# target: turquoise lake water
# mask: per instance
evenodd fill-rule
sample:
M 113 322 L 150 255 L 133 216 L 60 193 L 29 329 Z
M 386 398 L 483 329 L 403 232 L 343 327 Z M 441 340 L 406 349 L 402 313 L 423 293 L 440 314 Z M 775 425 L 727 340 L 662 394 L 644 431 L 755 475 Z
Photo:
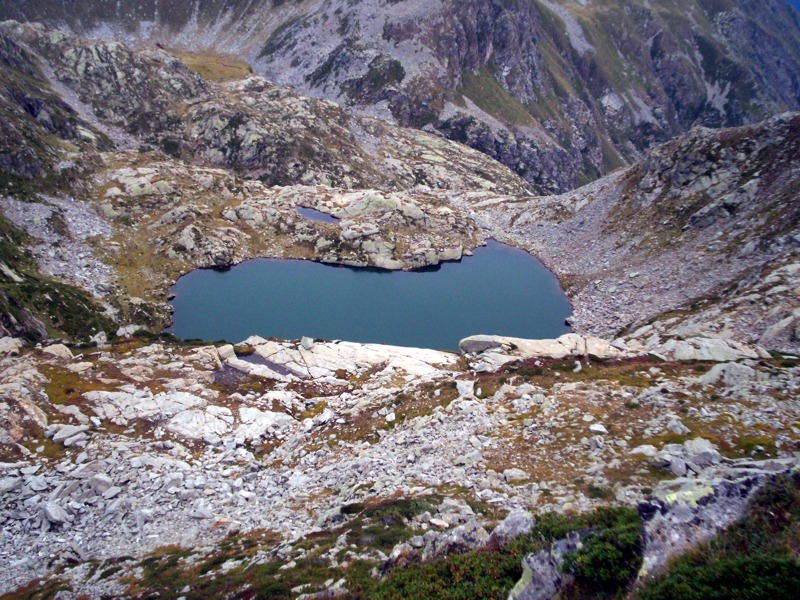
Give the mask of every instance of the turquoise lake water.
M 478 248 L 473 256 L 420 271 L 404 272 L 341 267 L 300 260 L 253 259 L 226 270 L 196 270 L 182 277 L 173 287 L 174 323 L 167 331 L 181 338 L 238 342 L 252 335 L 290 339 L 308 337 L 451 350 L 456 350 L 459 340 L 474 334 L 493 334 L 529 338 L 554 338 L 569 331 L 564 321 L 571 313 L 570 305 L 553 274 L 539 261 L 523 251 L 490 240 L 486 247 Z

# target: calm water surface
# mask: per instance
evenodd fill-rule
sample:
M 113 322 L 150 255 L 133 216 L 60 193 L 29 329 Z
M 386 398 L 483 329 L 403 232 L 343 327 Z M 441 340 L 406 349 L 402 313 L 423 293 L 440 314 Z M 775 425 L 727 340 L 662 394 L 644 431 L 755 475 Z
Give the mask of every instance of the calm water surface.
M 322 212 L 315 209 L 304 207 L 296 207 L 296 212 L 305 218 L 311 220 L 329 223 L 337 222 L 339 219 L 327 213 Z
M 252 335 L 290 339 L 308 337 L 455 350 L 460 339 L 475 334 L 493 334 L 529 338 L 553 338 L 569 331 L 564 322 L 571 312 L 570 306 L 555 277 L 536 259 L 524 252 L 496 242 L 489 242 L 488 246 L 476 250 L 474 256 L 421 271 L 403 272 L 338 267 L 300 260 L 257 259 L 248 261 L 227 270 L 196 270 L 181 278 L 173 287 L 174 324 L 167 330 L 179 337 L 238 342 Z

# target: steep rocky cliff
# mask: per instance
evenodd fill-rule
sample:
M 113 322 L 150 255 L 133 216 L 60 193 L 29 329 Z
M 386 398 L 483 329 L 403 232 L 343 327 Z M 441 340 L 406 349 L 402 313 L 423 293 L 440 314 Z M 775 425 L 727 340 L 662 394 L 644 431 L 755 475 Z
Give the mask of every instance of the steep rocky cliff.
M 100 0 L 79 3 L 32 0 L 0 1 L 0 17 L 39 20 L 93 36 L 235 53 L 248 58 L 257 71 L 284 86 L 418 128 L 432 128 L 490 155 L 545 192 L 567 191 L 640 156 L 645 149 L 696 126 L 731 126 L 752 122 L 784 110 L 800 109 L 800 16 L 784 0 L 734 1 L 673 0 L 654 4 L 632 0 L 608 2 L 565 0 L 437 0 L 429 3 L 412 0 L 316 0 L 252 3 L 241 0 L 120 2 Z

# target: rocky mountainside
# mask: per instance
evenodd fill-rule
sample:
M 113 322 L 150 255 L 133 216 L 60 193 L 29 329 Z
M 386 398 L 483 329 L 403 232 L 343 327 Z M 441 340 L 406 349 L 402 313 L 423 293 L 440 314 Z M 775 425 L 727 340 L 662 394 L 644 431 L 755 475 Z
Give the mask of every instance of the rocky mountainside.
M 593 184 L 561 196 L 530 198 L 470 195 L 468 203 L 500 237 L 529 249 L 553 268 L 567 287 L 575 305 L 574 324 L 581 330 L 608 336 L 631 331 L 654 320 L 669 322 L 676 335 L 705 333 L 762 343 L 769 347 L 794 352 L 798 350 L 798 283 L 796 267 L 800 245 L 798 189 L 800 178 L 796 157 L 800 151 L 800 116 L 788 113 L 753 126 L 723 130 L 699 129 L 653 150 L 641 161 Z M 643 329 L 641 335 L 658 333 L 654 326 Z
M 239 0 L 157 0 L 141 3 L 95 0 L 79 3 L 45 0 L 4 0 L 0 2 L 0 17 L 41 21 L 53 26 L 65 26 L 84 35 L 151 45 L 156 42 L 189 49 L 212 49 L 245 57 L 258 72 L 281 85 L 310 96 L 331 99 L 358 112 L 441 133 L 494 157 L 543 192 L 563 192 L 637 158 L 649 147 L 697 126 L 733 126 L 753 122 L 781 111 L 800 109 L 800 16 L 783 0 L 674 0 L 652 4 L 635 0 L 595 1 L 579 0 L 399 0 L 317 0 L 254 2 Z
M 115 42 L 91 42 L 36 26 L 6 22 L 0 26 L 0 39 L 4 40 L 2 114 L 5 133 L 0 140 L 0 162 L 9 199 L 5 204 L 7 267 L 14 274 L 6 291 L 7 331 L 41 337 L 47 329 L 44 306 L 32 307 L 27 286 L 39 275 L 15 273 L 27 269 L 24 256 L 17 256 L 19 227 L 37 240 L 31 244 L 42 273 L 87 288 L 119 318 L 163 326 L 167 318 L 165 301 L 168 287 L 182 273 L 199 266 L 223 266 L 255 256 L 285 256 L 384 268 L 419 267 L 457 258 L 480 241 L 473 222 L 448 208 L 440 192 L 458 194 L 474 188 L 514 194 L 528 190 L 526 182 L 492 159 L 467 147 L 420 131 L 393 126 L 373 118 L 353 116 L 330 102 L 305 98 L 254 75 L 227 82 L 208 81 L 162 50 L 134 52 Z M 294 209 L 299 205 L 323 209 L 343 217 L 335 226 L 303 220 Z M 51 324 L 49 332 L 76 335 L 76 329 Z
M 229 57 L 99 41 L 29 23 L 0 24 L 0 437 L 0 592 L 16 597 L 115 597 L 426 598 L 580 596 L 675 597 L 647 595 L 682 552 L 721 534 L 760 542 L 735 562 L 715 561 L 726 583 L 743 571 L 757 575 L 735 585 L 794 591 L 798 566 L 800 395 L 800 113 L 783 113 L 752 125 L 717 130 L 700 127 L 649 150 L 630 166 L 562 195 L 532 196 L 531 184 L 489 156 L 432 133 L 390 123 L 278 86 Z M 259 255 L 402 270 L 457 259 L 491 236 L 535 252 L 559 275 L 574 306 L 574 332 L 551 341 L 477 335 L 462 340 L 459 353 L 336 341 L 250 338 L 235 345 L 186 343 L 159 332 L 169 318 L 168 289 L 179 275 L 197 267 L 226 266 Z M 312 207 L 340 219 L 332 224 L 303 219 L 295 208 Z M 691 555 L 695 567 L 703 562 L 703 545 Z M 283 3 L 281 11 L 301 10 L 305 3 Z

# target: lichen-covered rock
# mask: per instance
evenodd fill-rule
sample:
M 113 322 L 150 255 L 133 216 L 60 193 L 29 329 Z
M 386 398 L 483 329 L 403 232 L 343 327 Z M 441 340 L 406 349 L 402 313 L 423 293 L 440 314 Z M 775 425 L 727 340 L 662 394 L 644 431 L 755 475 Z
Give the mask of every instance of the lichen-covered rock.
M 509 594 L 509 600 L 549 600 L 556 597 L 561 589 L 573 580 L 572 576 L 563 572 L 562 568 L 566 555 L 575 551 L 580 548 L 581 541 L 585 534 L 580 532 L 574 532 L 569 534 L 564 538 L 553 543 L 549 548 L 525 557 L 522 563 L 523 575 Z

